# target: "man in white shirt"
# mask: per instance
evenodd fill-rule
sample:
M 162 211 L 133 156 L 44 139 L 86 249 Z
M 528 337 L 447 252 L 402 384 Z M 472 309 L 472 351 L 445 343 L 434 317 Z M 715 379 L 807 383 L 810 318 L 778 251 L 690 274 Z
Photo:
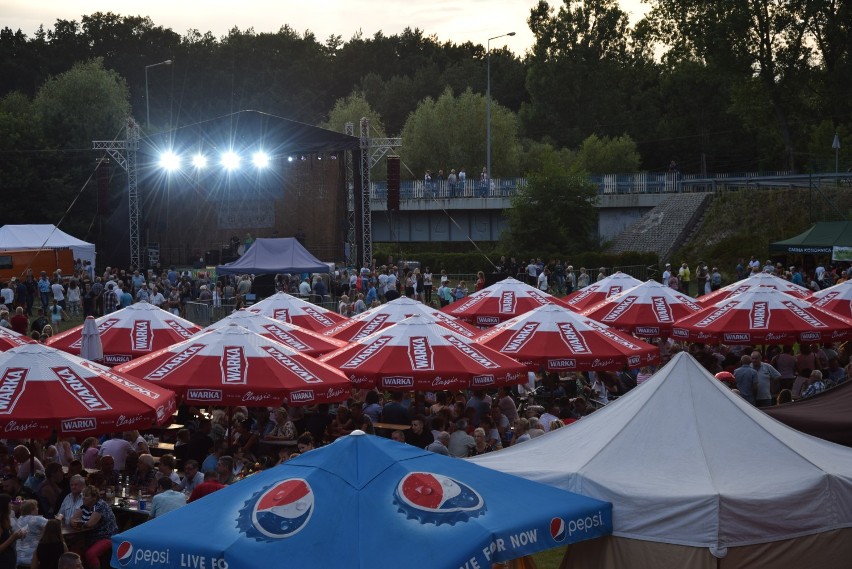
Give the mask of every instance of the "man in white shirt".
M 671 276 L 671 263 L 666 263 L 664 271 L 662 275 L 662 285 L 665 287 L 669 287 Z
M 541 428 L 545 433 L 550 431 L 551 425 L 552 422 L 558 420 L 559 409 L 560 409 L 558 404 L 554 403 L 545 413 L 543 413 L 539 419 L 539 423 Z
M 64 310 L 65 308 L 65 304 L 64 287 L 59 279 L 57 279 L 52 283 L 50 288 L 54 298 L 59 306 Z
M 149 299 L 149 302 L 154 305 L 162 308 L 166 300 L 164 296 L 158 289 L 155 285 L 152 289 Z
M 299 295 L 306 298 L 310 296 L 311 292 L 311 287 L 307 280 L 308 279 L 303 279 L 299 286 Z
M 548 278 L 550 273 L 549 269 L 545 268 L 537 278 L 538 289 L 542 291 L 547 292 L 549 287 L 549 283 Z
M 158 488 L 157 494 L 153 496 L 151 510 L 149 516 L 151 519 L 164 515 L 185 505 L 186 505 L 186 495 L 173 489 L 172 481 L 168 477 L 164 476 L 159 479 L 157 484 Z
M 85 486 L 85 479 L 80 475 L 75 475 L 70 478 L 69 484 L 70 488 L 70 493 L 65 497 L 58 510 L 58 515 L 62 515 L 62 522 L 66 527 L 70 527 L 72 517 L 75 511 L 83 505 L 82 492 Z

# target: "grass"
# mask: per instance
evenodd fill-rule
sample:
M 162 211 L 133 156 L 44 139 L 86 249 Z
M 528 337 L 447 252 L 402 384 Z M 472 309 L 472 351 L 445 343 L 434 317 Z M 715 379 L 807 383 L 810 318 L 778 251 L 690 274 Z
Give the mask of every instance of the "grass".
M 561 548 L 552 549 L 541 552 L 533 556 L 533 560 L 534 560 L 538 569 L 558 569 L 562 561 L 565 551 L 565 547 L 559 547 Z

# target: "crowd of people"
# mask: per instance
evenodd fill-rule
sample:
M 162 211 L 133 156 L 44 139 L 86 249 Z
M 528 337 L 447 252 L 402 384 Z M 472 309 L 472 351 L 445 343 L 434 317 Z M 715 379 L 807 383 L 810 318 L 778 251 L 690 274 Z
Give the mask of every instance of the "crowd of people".
M 180 406 L 174 453 L 155 459 L 144 436 L 135 431 L 82 440 L 54 439 L 46 446 L 11 440 L 0 446 L 3 486 L 0 498 L 0 569 L 16 565 L 43 567 L 98 566 L 120 524 L 109 495 L 151 495 L 150 517 L 157 517 L 222 488 L 255 471 L 280 464 L 358 429 L 453 457 L 466 457 L 501 450 L 577 421 L 645 382 L 655 371 L 652 367 L 575 373 L 534 373 L 525 386 L 487 391 L 388 392 L 354 389 L 349 400 L 337 406 L 213 409 Z M 43 340 L 71 316 L 106 314 L 135 302 L 148 302 L 182 315 L 188 301 L 239 307 L 253 289 L 251 274 L 212 281 L 204 271 L 194 275 L 171 268 L 160 271 L 108 269 L 96 275 L 90 265 L 80 263 L 72 276 L 43 274 L 0 284 L 0 323 Z M 813 396 L 848 380 L 852 367 L 846 345 L 742 346 L 682 345 L 669 338 L 658 340 L 662 366 L 678 351 L 688 350 L 702 365 L 751 404 L 762 407 Z M 398 266 L 390 258 L 384 266 L 373 265 L 330 275 L 278 275 L 274 287 L 316 301 L 334 297 L 340 313 L 350 316 L 403 295 L 438 307 L 460 300 L 469 293 L 465 280 L 451 282 L 445 270 L 434 274 L 429 267 Z M 517 275 L 535 287 L 561 296 L 607 277 L 607 270 L 587 271 L 556 259 L 544 262 L 540 259 L 518 261 L 502 257 L 495 272 Z M 762 270 L 816 290 L 847 279 L 849 274 L 843 267 L 818 266 L 811 272 L 770 262 L 760 264 L 753 258 L 735 267 L 737 278 Z M 684 262 L 676 272 L 667 264 L 662 283 L 690 294 L 707 294 L 724 284 L 717 268 L 700 262 L 694 275 Z M 62 524 L 85 535 L 74 559 L 62 539 Z M 472 284 L 474 290 L 485 288 L 486 276 L 481 270 Z

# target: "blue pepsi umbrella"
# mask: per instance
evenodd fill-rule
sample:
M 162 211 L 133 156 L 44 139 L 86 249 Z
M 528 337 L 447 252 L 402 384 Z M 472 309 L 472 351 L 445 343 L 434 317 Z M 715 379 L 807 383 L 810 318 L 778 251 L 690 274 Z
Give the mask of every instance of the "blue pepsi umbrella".
M 417 448 L 357 431 L 331 445 L 307 453 L 280 466 L 261 472 L 193 503 L 113 537 L 112 567 L 123 569 L 252 569 L 279 564 L 291 567 L 354 568 L 489 568 L 491 563 L 505 561 L 555 547 L 611 534 L 613 505 Z

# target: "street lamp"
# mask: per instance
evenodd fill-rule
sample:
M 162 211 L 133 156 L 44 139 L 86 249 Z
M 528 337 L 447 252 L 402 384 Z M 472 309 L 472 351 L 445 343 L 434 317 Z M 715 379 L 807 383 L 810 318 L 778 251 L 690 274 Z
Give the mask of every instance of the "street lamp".
M 171 60 L 165 60 L 165 61 L 145 66 L 145 88 L 146 110 L 146 128 L 150 129 L 149 97 L 148 96 L 148 69 L 152 67 L 163 65 L 170 65 L 174 62 Z
M 486 101 L 486 128 L 487 132 L 486 137 L 486 184 L 488 184 L 486 191 L 490 189 L 491 179 L 491 106 L 490 83 L 490 41 L 508 36 L 515 36 L 516 32 L 510 32 L 487 39 L 487 78 Z

